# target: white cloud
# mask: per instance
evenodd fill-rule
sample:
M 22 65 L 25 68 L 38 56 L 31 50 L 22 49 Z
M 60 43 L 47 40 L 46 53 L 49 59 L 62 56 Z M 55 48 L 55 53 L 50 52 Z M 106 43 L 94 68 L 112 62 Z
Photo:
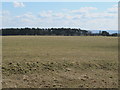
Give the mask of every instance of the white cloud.
M 44 18 L 44 17 L 48 18 L 52 16 L 53 12 L 51 11 L 41 11 L 39 14 L 39 16 Z
M 114 18 L 108 18 L 110 19 L 104 18 L 96 18 L 98 19 L 93 19 L 86 21 L 86 25 L 83 26 L 92 30 L 118 30 L 118 23 L 116 18 L 112 19 Z
M 25 7 L 25 5 L 21 2 L 13 2 L 14 7 Z
M 28 12 L 29 13 L 26 13 L 22 15 L 16 16 L 16 18 L 27 18 L 34 19 L 35 17 L 32 13 Z
M 4 10 L 0 13 L 4 16 L 10 15 L 10 12 L 6 10 Z
M 81 7 L 80 9 L 76 10 L 71 10 L 72 13 L 87 13 L 94 10 L 98 10 L 97 9 L 96 7 Z
M 113 5 L 113 7 L 107 9 L 108 12 L 113 13 L 117 13 L 118 11 L 118 5 L 116 4 L 117 5 Z
M 100 13 L 90 13 L 85 15 L 86 18 L 113 18 L 117 17 L 118 14 L 117 13 L 113 13 L 103 12 L 102 13 L 98 12 Z
M 39 13 L 35 15 L 36 14 L 29 12 L 21 15 L 15 16 L 17 17 L 11 16 L 10 16 L 8 12 L 7 17 L 3 18 L 5 19 L 3 23 L 4 26 L 22 27 L 27 27 L 25 26 L 32 27 L 75 27 L 87 29 L 94 30 L 116 30 L 118 25 L 117 22 L 117 13 L 113 13 L 109 12 L 109 9 L 111 8 L 105 10 L 100 12 L 93 12 L 94 10 L 98 10 L 97 8 L 93 7 L 82 7 L 82 8 L 74 10 L 71 10 L 65 9 L 58 12 L 52 11 L 50 10 L 46 11 L 42 11 Z M 111 7 L 112 8 L 117 6 L 115 6 Z

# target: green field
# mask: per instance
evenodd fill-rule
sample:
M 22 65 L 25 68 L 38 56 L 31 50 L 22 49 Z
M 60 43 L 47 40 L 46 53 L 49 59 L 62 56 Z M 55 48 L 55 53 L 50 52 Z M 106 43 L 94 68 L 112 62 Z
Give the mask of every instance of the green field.
M 3 88 L 31 88 L 29 87 L 36 88 L 44 88 L 42 87 L 49 88 L 88 88 L 117 88 L 118 86 L 118 39 L 117 37 L 89 36 L 3 36 L 2 40 L 3 47 L 2 51 L 3 55 L 2 66 L 2 73 L 3 83 L 2 81 Z

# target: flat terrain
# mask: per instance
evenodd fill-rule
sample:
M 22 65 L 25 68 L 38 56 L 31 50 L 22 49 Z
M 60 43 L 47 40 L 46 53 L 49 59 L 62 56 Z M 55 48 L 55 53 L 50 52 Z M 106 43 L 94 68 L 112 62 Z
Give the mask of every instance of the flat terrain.
M 117 88 L 118 86 L 118 38 L 116 37 L 91 36 L 3 36 L 3 48 L 2 73 L 3 83 L 2 81 L 3 88 L 31 88 L 29 87 L 36 88 Z

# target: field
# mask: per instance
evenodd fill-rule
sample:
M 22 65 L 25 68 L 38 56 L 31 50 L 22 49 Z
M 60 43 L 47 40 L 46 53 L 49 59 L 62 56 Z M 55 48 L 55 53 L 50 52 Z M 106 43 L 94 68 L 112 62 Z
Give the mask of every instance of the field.
M 3 36 L 2 41 L 3 39 L 2 45 L 3 43 L 2 51 L 3 55 L 2 66 L 2 73 L 3 83 L 2 81 L 3 88 L 57 88 L 117 88 L 118 86 L 118 38 L 116 37 L 90 36 Z

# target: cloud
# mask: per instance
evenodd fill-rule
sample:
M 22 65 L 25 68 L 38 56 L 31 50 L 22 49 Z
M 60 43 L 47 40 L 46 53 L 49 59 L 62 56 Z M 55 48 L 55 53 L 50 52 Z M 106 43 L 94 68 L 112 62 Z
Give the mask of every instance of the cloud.
M 74 27 L 86 29 L 95 30 L 117 30 L 117 25 L 118 27 L 117 20 L 117 13 L 112 13 L 110 12 L 110 8 L 104 10 L 105 11 L 99 11 L 99 9 L 95 7 L 81 7 L 80 9 L 76 9 L 72 10 L 67 9 L 56 11 L 49 10 L 45 10 L 41 11 L 36 14 L 32 13 L 33 12 L 29 12 L 19 15 L 16 16 L 16 17 L 13 15 L 9 15 L 9 14 L 7 11 L 5 12 L 7 16 L 4 19 L 3 26 L 21 27 L 46 27 L 44 28 L 51 27 Z M 111 8 L 115 8 L 116 7 L 115 5 L 112 7 Z M 98 10 L 97 12 L 94 10 Z
M 39 22 L 36 22 L 40 20 L 36 17 L 38 16 L 33 15 L 33 13 L 29 12 L 27 13 L 26 13 L 22 15 L 16 16 L 16 21 L 17 19 L 18 23 L 22 24 L 24 27 L 24 25 L 28 25 L 31 26 L 36 24 L 37 23 Z
M 56 20 L 61 19 L 65 19 L 66 17 L 66 19 L 71 17 L 72 16 L 67 13 L 59 12 L 54 12 L 49 10 L 47 11 L 41 11 L 38 16 L 43 19 L 52 19 Z
M 10 15 L 10 12 L 6 10 L 2 10 L 1 14 L 4 16 Z
M 85 22 L 87 23 L 83 26 L 92 30 L 118 30 L 118 23 L 116 18 L 112 19 L 114 18 L 108 18 L 110 19 L 106 18 L 99 18 L 95 19 L 92 19 Z
M 100 13 L 102 12 L 97 13 L 99 12 L 95 13 L 90 13 L 85 15 L 84 17 L 87 18 L 93 18 L 91 19 L 98 18 L 113 18 L 117 17 L 117 13 L 112 13 L 104 12 Z
M 22 15 L 16 16 L 16 18 L 27 18 L 34 19 L 35 17 L 31 12 L 27 12 L 29 13 L 26 13 Z
M 97 9 L 96 7 L 81 7 L 80 9 L 76 10 L 71 10 L 71 13 L 87 13 L 94 10 L 98 10 Z
M 13 2 L 14 7 L 25 7 L 25 5 L 21 2 Z
M 53 13 L 52 11 L 41 11 L 39 14 L 40 17 L 47 18 L 52 17 Z
M 74 10 L 70 10 L 68 11 L 72 14 L 72 18 L 75 19 L 88 19 L 92 18 L 90 19 L 103 18 L 116 18 L 118 16 L 117 11 L 118 7 L 117 9 L 117 5 L 113 5 L 113 7 L 107 9 L 101 12 L 96 12 L 94 11 L 99 9 L 95 7 L 82 7 L 79 9 Z
M 117 5 L 113 5 L 113 7 L 107 9 L 108 12 L 111 13 L 117 13 L 118 11 L 118 5 L 116 4 Z

